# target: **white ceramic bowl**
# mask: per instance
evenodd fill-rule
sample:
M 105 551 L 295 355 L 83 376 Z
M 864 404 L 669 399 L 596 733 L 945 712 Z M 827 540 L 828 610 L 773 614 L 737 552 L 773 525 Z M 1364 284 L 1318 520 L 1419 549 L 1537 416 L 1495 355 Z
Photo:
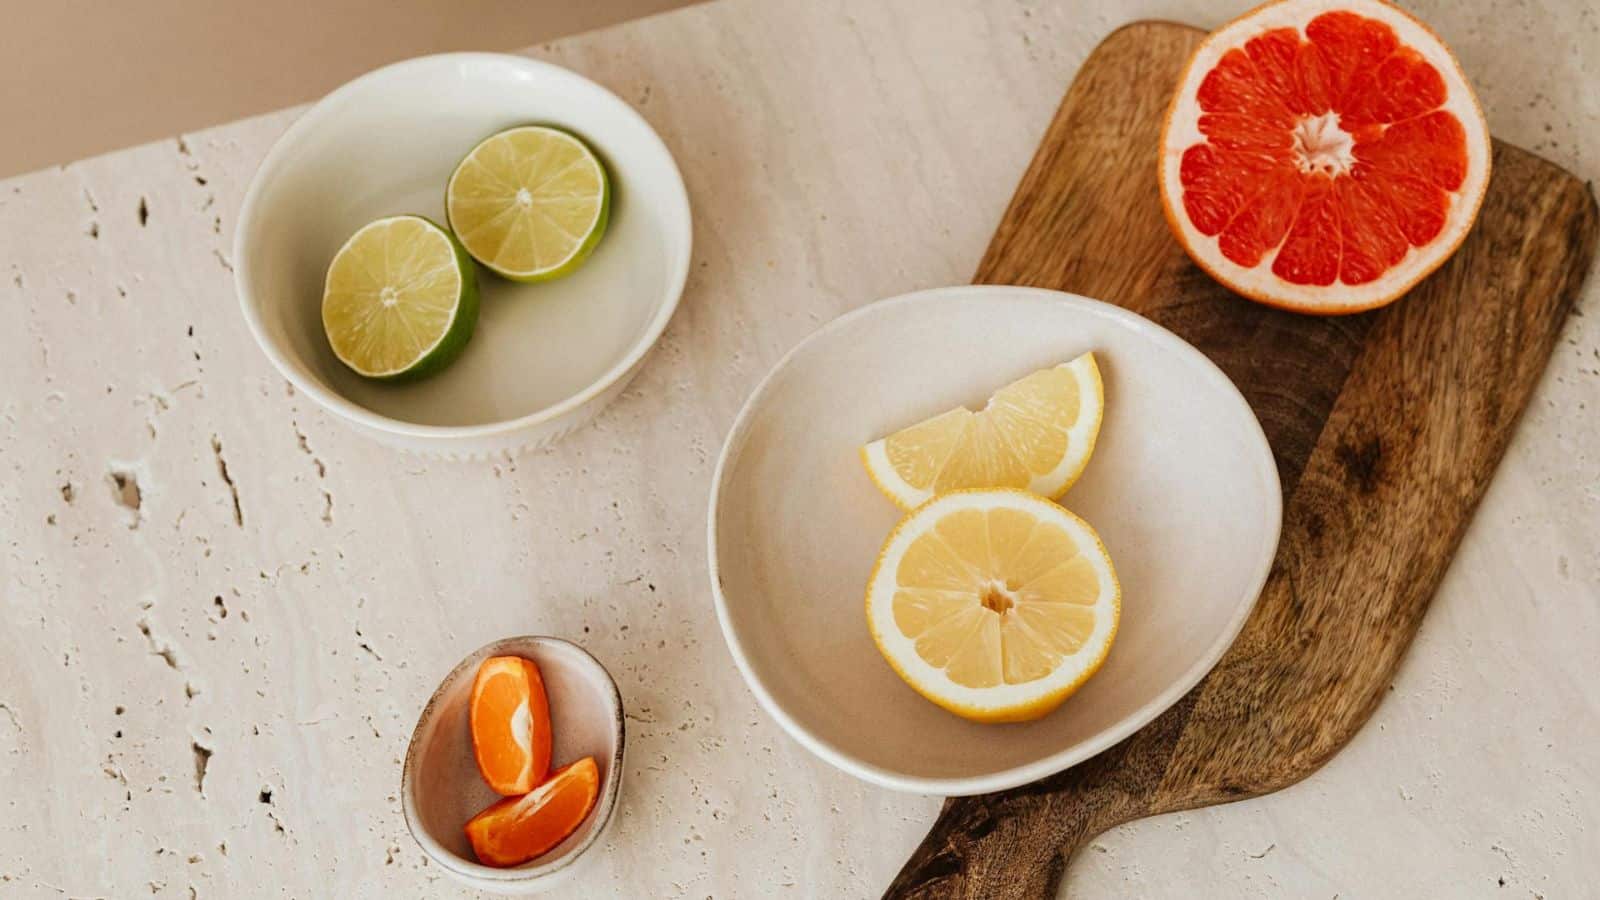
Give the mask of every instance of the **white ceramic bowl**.
M 526 894 L 544 891 L 568 880 L 581 856 L 601 838 L 610 821 L 621 790 L 625 744 L 624 712 L 618 688 L 603 666 L 579 646 L 555 637 L 523 636 L 500 640 L 475 651 L 453 669 L 430 698 L 418 720 L 404 762 L 401 791 L 403 813 L 409 830 L 430 859 L 462 883 L 498 893 Z M 483 781 L 473 756 L 469 718 L 469 694 L 478 668 L 484 658 L 509 654 L 533 660 L 539 667 L 549 700 L 553 737 L 552 767 L 562 766 L 588 755 L 595 758 L 601 781 L 596 806 L 579 829 L 551 851 L 517 868 L 497 868 L 478 864 L 462 829 L 470 818 L 500 798 Z
M 235 279 L 246 322 L 265 353 L 289 381 L 329 411 L 389 444 L 425 452 L 459 457 L 518 450 L 548 442 L 591 418 L 623 389 L 666 326 L 678 302 L 689 267 L 692 228 L 686 191 L 672 155 L 644 119 L 615 95 L 583 77 L 552 65 L 512 55 L 461 53 L 417 58 L 376 70 L 341 87 L 310 108 L 271 148 L 244 198 L 234 246 Z M 577 273 L 556 281 L 526 285 L 500 279 L 480 267 L 481 311 L 476 333 L 460 359 L 442 373 L 423 381 L 393 385 L 364 379 L 340 365 L 328 346 L 319 315 L 325 268 L 344 241 L 362 225 L 381 216 L 416 212 L 442 223 L 446 179 L 476 142 L 504 128 L 527 123 L 557 124 L 582 136 L 606 162 L 614 189 L 610 224 L 595 252 Z
M 1183 340 L 1134 313 L 1084 298 L 1035 288 L 975 286 L 923 291 L 878 303 L 839 318 L 805 340 L 777 365 L 748 400 L 727 440 L 714 478 L 708 535 L 712 585 L 722 630 L 736 663 L 763 706 L 804 746 L 851 774 L 893 789 L 942 794 L 980 793 L 1021 785 L 1080 762 L 1132 733 L 1174 703 L 1216 663 L 1241 628 L 1267 577 L 1278 540 L 1282 500 L 1273 455 L 1248 404 L 1218 368 Z M 872 485 L 858 458 L 860 445 L 958 404 L 981 404 L 996 387 L 1093 349 L 1105 379 L 1106 412 L 1097 448 L 1082 478 L 1061 501 L 1096 527 L 1114 560 L 1124 593 L 1120 632 L 1103 668 L 1059 709 L 1035 723 L 986 726 L 961 720 L 922 698 L 896 676 L 871 641 L 863 607 L 864 590 L 877 554 L 900 514 Z

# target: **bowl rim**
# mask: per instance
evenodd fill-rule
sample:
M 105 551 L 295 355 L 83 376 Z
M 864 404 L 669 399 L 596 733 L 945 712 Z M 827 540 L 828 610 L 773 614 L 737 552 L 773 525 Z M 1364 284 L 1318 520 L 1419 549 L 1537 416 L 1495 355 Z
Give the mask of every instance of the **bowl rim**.
M 379 432 L 423 439 L 471 439 L 505 435 L 557 420 L 581 408 L 627 377 L 659 340 L 680 303 L 690 268 L 693 248 L 692 214 L 686 187 L 676 159 L 658 133 L 637 110 L 606 87 L 572 70 L 547 62 L 510 53 L 452 52 L 414 57 L 382 66 L 348 81 L 311 105 L 277 138 L 252 176 L 239 212 L 233 243 L 233 281 L 246 324 L 255 342 L 283 377 L 330 412 Z M 354 402 L 312 378 L 304 376 L 268 336 L 250 286 L 253 262 L 247 248 L 254 240 L 265 184 L 289 164 L 293 149 L 329 115 L 333 104 L 367 87 L 408 70 L 472 62 L 513 66 L 549 81 L 566 82 L 566 89 L 587 91 L 616 107 L 622 116 L 641 127 L 650 148 L 659 152 L 667 163 L 669 178 L 665 186 L 679 197 L 677 221 L 668 226 L 683 235 L 682 250 L 671 262 L 663 294 L 645 331 L 606 372 L 571 396 L 516 418 L 469 425 L 427 425 L 386 416 Z
M 760 381 L 739 412 L 720 453 L 712 479 L 707 520 L 707 556 L 712 594 L 720 629 L 737 668 L 763 708 L 800 744 L 833 766 L 862 780 L 897 791 L 954 796 L 987 793 L 1016 787 L 1065 770 L 1117 744 L 1165 712 L 1211 671 L 1235 640 L 1255 606 L 1271 572 L 1281 534 L 1282 492 L 1274 455 L 1255 414 L 1229 377 L 1199 350 L 1174 333 L 1131 310 L 1071 293 L 1032 287 L 973 284 L 924 289 L 873 302 L 835 318 L 809 334 L 785 354 Z M 1103 731 L 1054 753 L 1004 769 L 973 776 L 912 776 L 861 760 L 804 726 L 784 709 L 757 674 L 733 625 L 722 585 L 717 537 L 721 500 L 731 461 L 742 446 L 755 414 L 777 377 L 807 348 L 858 319 L 934 299 L 1000 295 L 1041 303 L 1072 305 L 1130 326 L 1200 363 L 1200 369 L 1215 382 L 1226 404 L 1235 406 L 1254 427 L 1250 433 L 1260 450 L 1255 473 L 1269 490 L 1271 538 L 1248 591 L 1217 638 L 1188 670 L 1151 700 Z
M 479 647 L 461 659 L 439 683 L 423 707 L 408 742 L 401 775 L 401 808 L 408 831 L 431 859 L 452 874 L 467 881 L 509 887 L 557 876 L 577 862 L 602 836 L 609 825 L 620 795 L 626 744 L 625 710 L 617 683 L 605 666 L 582 646 L 563 638 L 541 635 L 520 635 L 502 638 Z M 440 844 L 420 823 L 415 796 L 420 740 L 425 725 L 431 720 L 447 689 L 468 674 L 468 669 L 479 665 L 486 657 L 508 653 L 521 656 L 519 649 L 531 644 L 575 655 L 582 664 L 592 666 L 609 686 L 616 745 L 596 804 L 590 815 L 596 817 L 594 826 L 580 843 L 562 857 L 545 864 L 502 868 L 489 866 L 463 858 Z

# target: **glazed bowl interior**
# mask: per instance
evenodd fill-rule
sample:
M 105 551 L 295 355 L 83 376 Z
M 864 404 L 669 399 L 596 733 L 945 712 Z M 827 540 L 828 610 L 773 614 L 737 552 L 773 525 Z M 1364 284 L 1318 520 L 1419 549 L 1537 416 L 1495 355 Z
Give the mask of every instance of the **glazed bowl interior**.
M 246 317 L 263 348 L 290 380 L 337 413 L 381 429 L 477 429 L 558 412 L 602 390 L 644 354 L 670 318 L 687 272 L 690 236 L 687 198 L 673 158 L 647 123 L 613 94 L 572 72 L 527 58 L 495 54 L 448 54 L 401 62 L 361 77 L 324 98 L 291 127 L 265 159 L 244 204 L 235 249 L 236 276 Z M 477 267 L 482 305 L 475 335 L 460 359 L 442 373 L 421 382 L 390 384 L 362 379 L 339 363 L 327 345 L 319 314 L 326 267 L 345 240 L 363 224 L 383 216 L 414 212 L 444 224 L 444 189 L 453 168 L 480 140 L 508 127 L 532 123 L 555 124 L 582 136 L 603 159 L 612 179 L 613 201 L 607 233 L 583 268 L 564 278 L 537 284 L 516 284 Z
M 617 688 L 606 670 L 584 650 L 562 639 L 529 636 L 500 640 L 469 655 L 445 678 L 421 715 L 407 753 L 402 779 L 402 807 L 409 827 L 424 851 L 444 868 L 469 883 L 507 890 L 548 880 L 561 873 L 597 840 L 608 823 L 620 792 L 624 743 L 624 716 Z M 553 850 L 519 867 L 503 869 L 483 865 L 476 860 L 463 830 L 466 821 L 500 798 L 484 783 L 473 756 L 469 716 L 469 695 L 480 662 L 496 655 L 522 656 L 538 664 L 549 701 L 553 739 L 552 769 L 592 755 L 600 773 L 600 788 L 596 806 L 582 825 Z
M 847 771 L 888 787 L 929 793 L 962 794 L 1008 788 L 1058 771 L 1110 746 L 1166 709 L 1206 673 L 1236 635 L 1265 581 L 1277 544 L 1281 499 L 1274 459 L 1255 417 L 1232 383 L 1201 354 L 1166 330 L 1125 310 L 1070 295 L 1022 288 L 976 286 L 928 291 L 868 306 L 827 325 L 793 351 L 753 394 L 727 441 L 717 477 L 710 522 L 713 586 L 726 639 L 740 668 L 766 708 L 806 746 Z M 1104 667 L 1054 713 L 1027 724 L 985 725 L 964 721 L 922 698 L 896 676 L 870 637 L 863 606 L 864 590 L 878 553 L 901 513 L 874 488 L 859 460 L 861 445 L 957 405 L 979 406 L 999 385 L 1094 350 L 1105 380 L 1105 416 L 1097 448 L 1081 479 L 1060 502 L 1096 527 L 1113 558 L 1124 596 L 1120 631 Z

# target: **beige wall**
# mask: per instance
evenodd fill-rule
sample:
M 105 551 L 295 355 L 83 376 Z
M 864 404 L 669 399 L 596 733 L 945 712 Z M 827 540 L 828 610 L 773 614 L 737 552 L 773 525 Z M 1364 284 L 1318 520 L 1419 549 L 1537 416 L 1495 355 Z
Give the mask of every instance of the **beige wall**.
M 5 4 L 0 34 L 0 122 L 0 178 L 310 100 L 360 72 L 395 59 L 442 50 L 514 48 L 684 5 L 690 0 L 327 0 L 321 3 L 262 0 L 14 0 Z

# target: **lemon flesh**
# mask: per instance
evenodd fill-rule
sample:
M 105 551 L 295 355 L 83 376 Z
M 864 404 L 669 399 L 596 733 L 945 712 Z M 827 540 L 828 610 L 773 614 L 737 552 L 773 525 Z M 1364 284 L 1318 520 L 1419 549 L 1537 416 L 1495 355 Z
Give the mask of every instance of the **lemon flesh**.
M 459 356 L 472 335 L 478 315 L 478 294 L 474 270 L 462 247 L 442 227 L 422 217 L 405 215 L 376 220 L 357 231 L 337 252 L 327 272 L 322 305 L 322 321 L 331 348 L 342 363 L 362 376 L 380 379 L 418 378 L 439 371 Z
M 1090 525 L 1050 501 L 1018 489 L 959 491 L 943 495 L 905 517 L 886 543 L 867 590 L 867 612 L 872 635 L 885 659 L 912 688 L 944 708 L 969 719 L 994 723 L 1035 719 L 1056 708 L 1100 667 L 1109 651 L 1120 619 L 1121 590 L 1108 554 Z
M 477 145 L 456 168 L 446 188 L 446 214 L 449 225 L 470 255 L 490 270 L 511 280 L 530 282 L 553 279 L 576 270 L 591 253 L 605 232 L 610 212 L 611 190 L 606 168 L 588 146 L 576 136 L 549 126 L 524 126 L 497 133 Z
M 982 410 L 974 411 L 958 407 L 866 445 L 862 450 L 863 462 L 875 484 L 898 506 L 911 510 L 934 496 L 956 490 L 1004 487 L 1022 489 L 1051 499 L 1061 496 L 1081 474 L 1091 456 L 1103 416 L 1104 397 L 1101 377 L 1093 353 L 1086 353 L 1067 363 L 1038 371 L 996 391 Z

